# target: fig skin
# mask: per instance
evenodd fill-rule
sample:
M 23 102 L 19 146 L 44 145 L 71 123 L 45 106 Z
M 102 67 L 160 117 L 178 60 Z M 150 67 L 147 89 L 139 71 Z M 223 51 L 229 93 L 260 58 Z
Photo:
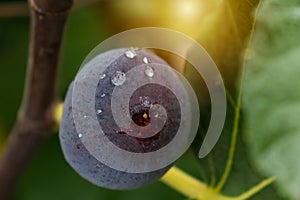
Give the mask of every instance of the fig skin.
M 121 190 L 135 189 L 155 181 L 164 175 L 172 165 L 166 167 L 159 170 L 145 173 L 131 173 L 120 171 L 113 169 L 97 160 L 96 158 L 92 156 L 82 143 L 79 137 L 75 127 L 72 110 L 72 98 L 73 84 L 71 83 L 68 90 L 65 100 L 62 118 L 60 125 L 60 130 L 59 137 L 63 153 L 66 160 L 75 171 L 81 176 L 90 182 L 98 186 L 110 189 Z M 139 54 L 147 56 L 150 60 L 155 61 L 162 64 L 166 64 L 165 62 L 155 55 L 151 53 L 139 50 Z M 116 59 L 116 54 L 111 56 L 111 59 Z M 113 159 L 123 159 L 121 158 L 110 158 Z M 111 152 L 105 152 L 108 154 Z

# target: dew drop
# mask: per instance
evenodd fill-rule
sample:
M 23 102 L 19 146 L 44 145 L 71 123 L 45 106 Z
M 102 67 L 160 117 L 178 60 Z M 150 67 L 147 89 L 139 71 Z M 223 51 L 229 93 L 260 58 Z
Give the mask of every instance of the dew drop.
M 101 114 L 102 112 L 101 108 L 100 110 L 99 108 L 96 112 L 97 114 Z
M 82 116 L 84 117 L 85 120 L 87 117 L 87 115 Z
M 143 58 L 143 63 L 146 64 L 150 63 L 149 62 L 148 58 L 146 57 Z
M 126 57 L 131 59 L 135 57 L 137 55 L 134 49 L 130 49 L 126 51 L 125 54 Z
M 77 135 L 79 136 L 77 137 L 82 138 L 82 134 L 81 133 Z
M 106 74 L 100 74 L 99 77 L 100 79 L 104 79 L 106 76 Z
M 117 71 L 112 75 L 111 80 L 112 84 L 116 86 L 120 86 L 123 85 L 126 80 L 126 74 L 124 72 L 120 71 Z
M 145 75 L 151 78 L 152 77 L 154 76 L 154 71 L 152 67 L 148 66 L 147 66 L 145 70 Z

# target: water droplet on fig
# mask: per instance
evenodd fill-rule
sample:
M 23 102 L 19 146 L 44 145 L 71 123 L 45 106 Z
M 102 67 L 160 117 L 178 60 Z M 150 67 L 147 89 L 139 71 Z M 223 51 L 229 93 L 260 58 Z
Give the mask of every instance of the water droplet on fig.
M 134 49 L 130 49 L 126 51 L 125 54 L 126 57 L 131 59 L 135 57 L 137 55 Z
M 123 85 L 126 80 L 126 74 L 124 72 L 120 71 L 117 71 L 112 75 L 111 80 L 112 84 L 116 86 L 120 86 Z
M 148 58 L 146 57 L 143 58 L 143 63 L 146 64 L 150 63 L 149 62 Z
M 106 76 L 106 74 L 100 74 L 99 77 L 100 79 L 104 79 Z
M 152 67 L 148 66 L 147 66 L 145 70 L 145 75 L 151 78 L 152 77 L 154 76 L 154 71 Z

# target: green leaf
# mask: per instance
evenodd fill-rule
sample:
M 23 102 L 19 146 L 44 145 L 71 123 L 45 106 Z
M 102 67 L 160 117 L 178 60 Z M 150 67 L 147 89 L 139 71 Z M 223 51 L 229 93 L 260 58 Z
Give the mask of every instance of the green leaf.
M 300 161 L 299 157 L 300 147 L 299 143 L 300 139 L 300 78 L 299 80 L 300 68 L 299 56 L 300 54 L 300 42 L 299 38 L 300 32 L 300 2 L 296 0 L 283 1 L 277 0 L 268 0 L 263 3 L 258 19 L 257 28 L 255 32 L 255 36 L 250 48 L 249 60 L 246 67 L 243 108 L 245 112 L 245 133 L 248 148 L 251 154 L 252 160 L 255 166 L 265 175 L 277 177 L 276 185 L 280 192 L 292 199 L 299 198 L 300 194 Z
M 201 33 L 198 40 L 206 49 L 212 57 L 219 68 L 228 91 L 233 94 L 228 95 L 232 99 L 236 99 L 235 91 L 236 81 L 238 73 L 242 66 L 242 58 L 252 30 L 251 30 L 254 20 L 254 10 L 259 1 L 228 1 L 224 10 L 220 9 L 219 13 L 209 19 L 205 25 L 201 25 L 207 29 Z M 245 147 L 243 127 L 243 112 L 241 115 L 241 121 L 237 130 L 235 156 L 233 159 L 232 167 L 228 179 L 223 175 L 229 158 L 228 153 L 230 149 L 234 148 L 234 142 L 232 142 L 234 121 L 236 117 L 236 106 L 238 106 L 238 102 L 228 102 L 228 109 L 225 126 L 220 139 L 208 157 L 199 161 L 207 174 L 202 178 L 204 181 L 208 179 L 208 184 L 214 187 L 221 185 L 220 190 L 224 184 L 219 184 L 219 180 L 224 180 L 225 184 L 222 193 L 231 196 L 235 196 L 244 192 L 265 178 L 254 169 L 250 161 L 248 153 Z M 193 83 L 193 87 L 198 92 L 201 106 L 205 108 L 201 110 L 201 118 L 202 132 L 205 132 L 210 117 L 209 104 L 208 94 L 204 83 L 201 79 L 201 77 L 197 77 L 194 69 L 187 65 L 186 70 L 186 75 Z M 250 199 L 260 200 L 271 199 L 278 200 L 283 198 L 277 194 L 275 188 L 271 185 Z M 197 154 L 199 149 L 201 138 L 198 133 L 198 137 L 194 143 L 194 148 Z

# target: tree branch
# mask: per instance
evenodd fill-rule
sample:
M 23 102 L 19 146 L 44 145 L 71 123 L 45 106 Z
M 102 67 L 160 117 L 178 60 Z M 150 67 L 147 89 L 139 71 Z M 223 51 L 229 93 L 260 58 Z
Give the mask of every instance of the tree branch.
M 31 16 L 31 30 L 30 47 L 26 83 L 22 106 L 19 111 L 18 119 L 10 135 L 6 149 L 0 163 L 0 200 L 9 199 L 17 182 L 31 158 L 45 138 L 49 135 L 54 122 L 53 116 L 55 100 L 55 86 L 59 61 L 59 57 L 65 23 L 72 5 L 73 0 L 29 0 Z

